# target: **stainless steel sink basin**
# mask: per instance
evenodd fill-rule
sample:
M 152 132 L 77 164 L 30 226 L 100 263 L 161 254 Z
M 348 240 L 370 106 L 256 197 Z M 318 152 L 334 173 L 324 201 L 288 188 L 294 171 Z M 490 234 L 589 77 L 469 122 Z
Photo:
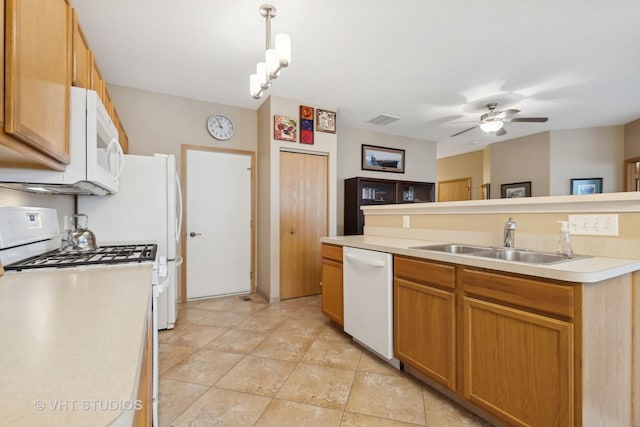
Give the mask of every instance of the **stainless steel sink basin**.
M 494 248 L 481 246 L 469 245 L 452 243 L 450 244 L 441 244 L 431 245 L 412 247 L 409 249 L 416 249 L 427 250 L 459 254 L 472 254 L 484 251 L 489 251 Z
M 572 258 L 562 254 L 541 252 L 523 249 L 494 247 L 490 247 L 453 243 L 440 244 L 410 247 L 410 249 L 416 249 L 443 252 L 454 254 L 465 254 L 473 256 L 525 263 L 532 264 L 550 264 L 569 261 L 584 258 L 588 256 L 580 255 L 574 255 Z
M 474 253 L 474 256 L 498 259 L 503 260 L 521 262 L 533 264 L 549 264 L 558 262 L 574 260 L 575 259 L 584 258 L 584 256 L 575 256 L 571 257 L 562 254 L 538 252 L 520 249 L 502 248 L 489 251 Z

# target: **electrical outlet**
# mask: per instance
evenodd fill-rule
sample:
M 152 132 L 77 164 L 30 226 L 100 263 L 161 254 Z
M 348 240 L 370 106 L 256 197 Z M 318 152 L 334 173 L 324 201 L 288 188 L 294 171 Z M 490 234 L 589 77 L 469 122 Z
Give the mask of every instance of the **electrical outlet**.
M 410 228 L 410 217 L 407 215 L 403 215 L 403 228 Z
M 614 236 L 618 236 L 618 214 L 593 214 L 591 215 L 569 215 L 569 226 L 570 234 L 577 235 L 591 235 Z

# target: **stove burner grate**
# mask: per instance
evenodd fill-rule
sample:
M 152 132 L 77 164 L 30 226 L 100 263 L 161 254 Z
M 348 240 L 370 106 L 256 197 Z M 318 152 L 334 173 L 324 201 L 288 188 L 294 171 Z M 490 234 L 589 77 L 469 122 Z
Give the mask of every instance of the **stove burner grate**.
M 156 257 L 157 248 L 157 244 L 128 244 L 124 245 L 113 245 L 101 246 L 94 250 L 85 251 L 67 250 L 56 250 L 36 256 L 8 265 L 4 266 L 5 270 L 13 270 L 17 271 L 38 268 L 58 268 L 73 267 L 93 265 L 102 265 L 154 261 Z

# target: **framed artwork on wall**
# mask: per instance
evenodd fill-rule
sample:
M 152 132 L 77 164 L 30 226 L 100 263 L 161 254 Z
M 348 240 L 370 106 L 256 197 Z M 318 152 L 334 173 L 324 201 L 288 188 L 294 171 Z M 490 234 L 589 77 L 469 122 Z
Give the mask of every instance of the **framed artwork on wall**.
M 480 186 L 481 192 L 481 199 L 486 200 L 486 199 L 490 199 L 490 183 L 487 183 Z
M 295 142 L 297 141 L 297 123 L 295 119 L 287 116 L 274 115 L 274 139 Z
M 332 133 L 336 133 L 336 114 L 335 112 L 318 109 L 316 109 L 316 130 L 322 132 Z
M 602 193 L 602 188 L 603 178 L 583 178 L 579 179 L 571 179 L 571 195 L 587 194 L 591 194 Z
M 363 144 L 362 147 L 362 170 L 368 170 L 389 172 L 404 173 L 405 169 L 405 150 L 367 145 Z
M 501 198 L 512 198 L 531 197 L 531 181 L 525 182 L 505 184 L 501 184 Z

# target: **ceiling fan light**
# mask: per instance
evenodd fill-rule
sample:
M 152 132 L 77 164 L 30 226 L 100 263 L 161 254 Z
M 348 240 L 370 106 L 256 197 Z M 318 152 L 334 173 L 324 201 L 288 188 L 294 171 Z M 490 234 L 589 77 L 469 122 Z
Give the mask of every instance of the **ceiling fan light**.
M 291 61 L 291 39 L 288 34 L 280 33 L 275 36 L 275 44 L 276 56 L 280 66 L 283 67 L 287 67 Z
M 481 130 L 487 133 L 494 132 L 495 132 L 499 130 L 503 127 L 503 122 L 498 120 L 493 120 L 495 121 L 489 121 L 481 123 L 480 126 Z

